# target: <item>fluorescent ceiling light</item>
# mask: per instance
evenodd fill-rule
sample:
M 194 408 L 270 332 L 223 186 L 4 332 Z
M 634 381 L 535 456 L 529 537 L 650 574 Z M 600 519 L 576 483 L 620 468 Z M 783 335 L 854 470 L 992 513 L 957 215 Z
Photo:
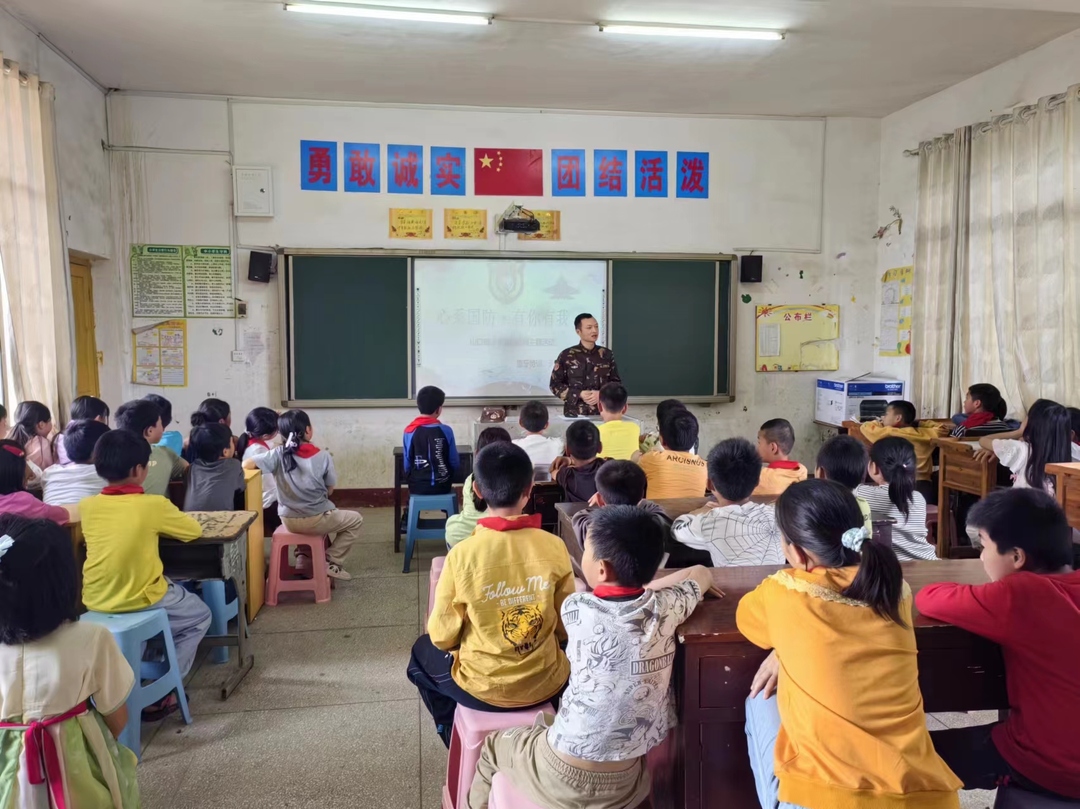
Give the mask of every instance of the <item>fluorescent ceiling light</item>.
M 782 40 L 785 36 L 783 32 L 773 30 L 673 25 L 662 25 L 638 23 L 599 23 L 599 31 L 608 33 L 636 35 L 731 39 L 760 40 Z
M 391 7 L 320 2 L 318 3 L 285 3 L 284 7 L 286 11 L 327 15 L 359 17 L 377 19 L 474 25 L 490 25 L 492 20 L 490 16 L 462 12 L 421 10 Z

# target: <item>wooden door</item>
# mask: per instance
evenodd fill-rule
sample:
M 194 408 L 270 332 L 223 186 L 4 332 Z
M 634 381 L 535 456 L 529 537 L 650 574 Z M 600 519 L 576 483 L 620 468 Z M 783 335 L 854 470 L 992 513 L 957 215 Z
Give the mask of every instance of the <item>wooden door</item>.
M 74 320 L 74 332 L 77 376 L 76 381 L 76 395 L 100 396 L 98 364 L 95 331 L 93 290 L 90 264 L 86 260 L 72 257 L 70 261 Z

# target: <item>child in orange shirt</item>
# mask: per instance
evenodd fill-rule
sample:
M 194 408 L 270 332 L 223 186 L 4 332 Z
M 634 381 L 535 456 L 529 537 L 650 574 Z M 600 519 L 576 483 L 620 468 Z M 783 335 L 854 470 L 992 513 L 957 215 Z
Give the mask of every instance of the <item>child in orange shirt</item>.
M 787 419 L 773 419 L 764 423 L 759 430 L 757 441 L 758 451 L 764 463 L 759 483 L 752 495 L 779 495 L 793 483 L 807 480 L 808 475 L 806 467 L 795 461 L 790 460 L 789 456 L 794 446 L 795 436 L 793 428 Z
M 933 439 L 948 433 L 948 426 L 944 424 L 932 424 L 920 425 L 914 403 L 902 400 L 896 400 L 888 404 L 885 413 L 881 419 L 863 423 L 861 427 L 861 433 L 871 444 L 888 437 L 900 437 L 909 441 L 913 446 L 916 457 L 916 489 L 928 503 L 937 503 L 937 488 L 930 483 L 933 470 Z

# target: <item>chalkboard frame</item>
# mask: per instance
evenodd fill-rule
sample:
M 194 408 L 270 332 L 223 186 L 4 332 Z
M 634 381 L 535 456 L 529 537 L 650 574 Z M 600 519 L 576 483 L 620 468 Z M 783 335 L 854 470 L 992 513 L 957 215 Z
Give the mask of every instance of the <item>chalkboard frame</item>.
M 716 270 L 714 328 L 714 386 L 712 395 L 683 395 L 675 394 L 633 397 L 636 403 L 654 404 L 667 398 L 678 397 L 684 402 L 703 405 L 734 402 L 735 398 L 736 340 L 736 292 L 734 274 L 737 270 L 737 256 L 729 254 L 577 252 L 567 251 L 535 251 L 283 248 L 279 250 L 283 270 L 277 273 L 279 301 L 279 325 L 284 348 L 279 354 L 282 406 L 311 409 L 328 408 L 415 407 L 414 398 L 350 399 L 298 399 L 295 395 L 294 336 L 292 285 L 293 273 L 292 259 L 299 256 L 378 257 L 408 258 L 408 312 L 406 324 L 409 334 L 408 386 L 410 394 L 415 395 L 415 358 L 413 310 L 413 258 L 446 258 L 569 260 L 604 260 L 607 264 L 608 281 L 606 311 L 609 346 L 616 353 L 619 346 L 613 341 L 612 280 L 613 263 L 620 261 L 671 261 L 714 262 Z M 446 406 L 520 406 L 527 400 L 520 397 L 448 397 Z M 560 399 L 551 396 L 540 399 L 550 405 L 561 405 Z M 721 328 L 722 318 L 726 314 L 727 330 Z M 571 345 L 573 337 L 569 334 L 566 345 Z

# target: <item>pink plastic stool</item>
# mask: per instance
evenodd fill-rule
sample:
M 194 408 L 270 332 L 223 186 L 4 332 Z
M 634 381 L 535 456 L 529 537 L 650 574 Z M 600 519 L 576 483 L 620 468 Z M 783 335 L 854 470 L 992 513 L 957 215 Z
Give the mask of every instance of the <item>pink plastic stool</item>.
M 265 603 L 270 606 L 277 606 L 280 593 L 302 591 L 313 592 L 316 603 L 328 603 L 331 599 L 331 583 L 329 578 L 325 550 L 326 537 L 320 536 L 291 534 L 283 525 L 275 529 L 272 540 L 270 556 L 270 567 L 268 577 Z M 297 577 L 295 568 L 288 564 L 288 550 L 290 546 L 303 546 L 307 548 L 312 567 L 312 574 L 310 578 Z
M 433 609 L 435 596 L 436 587 L 442 572 L 446 558 L 445 556 L 432 558 L 429 576 L 429 585 L 428 604 L 425 619 L 425 627 Z
M 549 702 L 536 707 L 509 712 L 484 712 L 469 709 L 459 705 L 456 709 L 447 767 L 447 777 L 443 790 L 442 809 L 466 809 L 468 795 L 480 756 L 481 748 L 489 733 L 516 727 L 532 725 L 538 713 L 554 716 L 555 712 Z
M 497 772 L 492 780 L 492 787 L 489 798 L 488 809 L 545 809 L 523 797 L 513 786 L 510 780 L 503 773 Z

